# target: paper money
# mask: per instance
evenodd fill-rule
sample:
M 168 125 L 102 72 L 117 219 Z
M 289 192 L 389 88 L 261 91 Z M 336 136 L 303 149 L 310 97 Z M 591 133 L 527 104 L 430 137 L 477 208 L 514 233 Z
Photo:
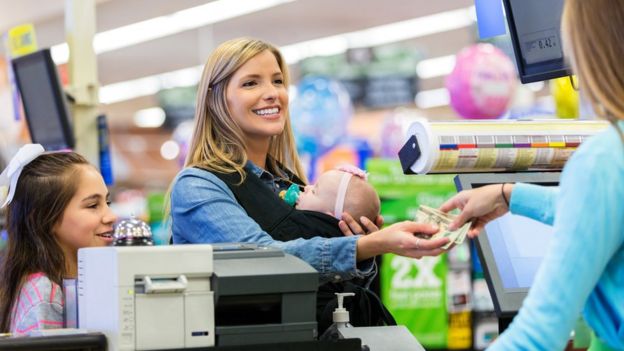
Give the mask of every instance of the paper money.
M 458 245 L 464 242 L 465 239 L 470 228 L 471 222 L 466 223 L 461 227 L 453 231 L 449 230 L 448 226 L 452 223 L 456 216 L 442 212 L 434 208 L 429 207 L 425 205 L 420 205 L 416 215 L 415 221 L 421 223 L 433 224 L 439 227 L 441 229 L 435 234 L 430 236 L 424 235 L 418 235 L 419 237 L 427 239 L 445 238 L 449 238 L 450 242 L 442 247 L 444 249 L 448 249 L 454 244 Z

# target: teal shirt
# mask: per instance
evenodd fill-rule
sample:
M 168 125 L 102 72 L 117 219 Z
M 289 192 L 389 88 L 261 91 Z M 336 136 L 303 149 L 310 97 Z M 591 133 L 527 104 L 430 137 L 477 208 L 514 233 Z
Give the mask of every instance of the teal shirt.
M 523 215 L 554 226 L 554 235 L 551 246 L 543 260 L 523 306 L 511 325 L 494 343 L 488 350 L 563 350 L 577 319 L 581 313 L 599 338 L 614 349 L 624 350 L 624 146 L 615 128 L 611 127 L 606 131 L 585 141 L 567 163 L 562 173 L 559 188 L 547 188 L 526 184 L 517 184 L 513 189 L 510 207 L 512 213 Z M 624 128 L 624 122 L 620 122 L 620 128 Z

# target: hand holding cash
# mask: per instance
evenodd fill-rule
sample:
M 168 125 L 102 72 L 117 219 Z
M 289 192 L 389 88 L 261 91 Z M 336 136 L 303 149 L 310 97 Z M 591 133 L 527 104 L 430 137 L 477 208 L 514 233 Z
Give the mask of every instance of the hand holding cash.
M 471 224 L 470 222 L 465 223 L 463 226 L 453 231 L 448 230 L 448 226 L 453 222 L 455 215 L 442 212 L 436 209 L 424 205 L 420 205 L 415 217 L 414 221 L 420 223 L 425 223 L 437 225 L 440 229 L 438 233 L 430 236 L 421 236 L 424 238 L 429 239 L 433 239 L 442 237 L 449 238 L 449 243 L 441 247 L 446 250 L 454 244 L 459 244 L 463 243 L 470 228 Z

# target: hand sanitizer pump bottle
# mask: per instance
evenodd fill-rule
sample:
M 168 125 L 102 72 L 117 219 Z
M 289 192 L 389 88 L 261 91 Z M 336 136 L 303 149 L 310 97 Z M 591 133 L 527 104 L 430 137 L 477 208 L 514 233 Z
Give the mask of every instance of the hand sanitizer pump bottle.
M 335 293 L 337 296 L 337 308 L 333 311 L 332 318 L 333 323 L 321 336 L 319 339 L 322 340 L 332 340 L 341 339 L 342 337 L 339 330 L 345 328 L 350 328 L 353 326 L 349 322 L 349 311 L 344 308 L 343 305 L 344 298 L 348 296 L 354 296 L 354 293 Z

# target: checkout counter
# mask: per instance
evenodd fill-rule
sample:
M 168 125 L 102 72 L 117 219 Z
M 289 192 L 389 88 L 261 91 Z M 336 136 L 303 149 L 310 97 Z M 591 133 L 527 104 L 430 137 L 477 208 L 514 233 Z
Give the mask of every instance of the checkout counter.
M 276 249 L 246 244 L 226 244 L 222 245 L 120 246 L 80 249 L 78 255 L 77 301 L 67 303 L 77 303 L 79 333 L 61 338 L 50 334 L 7 341 L 18 349 L 29 349 L 27 344 L 39 346 L 31 349 L 46 350 L 47 343 L 54 341 L 57 351 L 59 340 L 86 339 L 85 332 L 100 342 L 104 334 L 108 350 L 175 350 L 186 349 L 209 350 L 345 350 L 423 350 L 410 334 L 412 340 L 392 337 L 399 327 L 350 328 L 339 334 L 337 339 L 318 341 L 316 314 L 316 293 L 318 285 L 318 272 L 302 260 Z M 395 348 L 362 346 L 361 339 L 378 339 L 384 336 Z M 87 350 L 97 350 L 102 348 L 83 348 Z M 5 344 L 0 338 L 0 348 Z
M 78 256 L 78 328 L 103 332 L 107 336 L 110 350 L 152 350 L 237 345 L 252 345 L 279 342 L 314 341 L 317 335 L 315 315 L 316 291 L 318 284 L 318 273 L 306 263 L 279 250 L 243 244 L 219 245 L 134 246 L 90 248 L 80 249 Z

